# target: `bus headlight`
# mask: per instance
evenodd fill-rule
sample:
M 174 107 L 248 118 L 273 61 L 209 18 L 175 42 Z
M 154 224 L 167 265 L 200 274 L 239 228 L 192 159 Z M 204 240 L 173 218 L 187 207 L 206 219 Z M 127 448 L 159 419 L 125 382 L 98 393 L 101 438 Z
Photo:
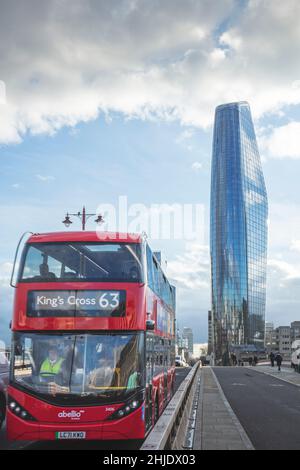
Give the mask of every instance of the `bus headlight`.
M 9 397 L 8 400 L 8 409 L 15 415 L 19 417 L 24 420 L 29 421 L 36 421 L 36 420 L 33 416 L 29 414 L 27 410 L 26 410 L 16 401 L 13 398 Z
M 11 401 L 9 405 L 9 408 L 13 411 L 16 407 L 17 406 L 16 402 L 12 401 Z
M 128 401 L 127 402 L 127 403 L 108 417 L 107 420 L 113 420 L 120 419 L 130 414 L 139 408 L 142 404 L 144 400 L 144 396 L 143 393 Z

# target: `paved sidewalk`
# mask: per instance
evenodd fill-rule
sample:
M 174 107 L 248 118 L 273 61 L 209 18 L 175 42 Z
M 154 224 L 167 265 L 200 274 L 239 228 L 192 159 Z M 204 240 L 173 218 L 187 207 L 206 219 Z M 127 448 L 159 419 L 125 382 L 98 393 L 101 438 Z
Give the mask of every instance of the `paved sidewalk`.
M 271 366 L 265 366 L 267 365 L 261 366 L 259 365 L 255 367 L 246 367 L 248 368 L 255 371 L 263 373 L 267 375 L 270 375 L 277 378 L 281 380 L 295 385 L 300 387 L 300 374 L 295 371 L 295 370 L 291 368 L 283 367 L 280 372 L 279 372 L 277 367 L 272 368 Z
M 217 380 L 213 371 L 209 366 L 202 369 L 201 378 L 201 383 L 199 401 L 194 438 L 194 450 L 253 450 L 253 446 L 230 406 Z

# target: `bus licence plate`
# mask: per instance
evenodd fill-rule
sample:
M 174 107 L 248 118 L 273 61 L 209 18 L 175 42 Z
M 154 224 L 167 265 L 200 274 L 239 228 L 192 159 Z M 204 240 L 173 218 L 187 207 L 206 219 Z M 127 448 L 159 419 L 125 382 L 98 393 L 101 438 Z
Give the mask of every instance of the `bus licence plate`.
M 64 431 L 66 432 L 56 432 L 56 439 L 85 439 L 86 437 L 86 432 L 70 432 Z

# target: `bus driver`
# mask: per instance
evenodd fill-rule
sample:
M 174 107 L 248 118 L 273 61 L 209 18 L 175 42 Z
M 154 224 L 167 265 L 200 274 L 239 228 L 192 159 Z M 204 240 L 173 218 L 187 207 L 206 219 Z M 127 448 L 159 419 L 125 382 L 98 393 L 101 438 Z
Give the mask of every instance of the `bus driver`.
M 59 358 L 58 348 L 55 346 L 50 346 L 48 352 L 48 356 L 43 362 L 40 369 L 40 376 L 42 379 L 53 378 L 53 376 L 57 376 L 58 374 L 62 373 L 62 365 L 64 361 L 64 358 L 60 357 Z
M 48 383 L 48 393 L 54 396 L 58 393 L 69 393 L 69 388 L 62 386 L 56 382 L 62 382 L 63 376 L 63 370 L 65 363 L 65 359 L 59 356 L 59 352 L 57 346 L 50 346 L 48 352 L 48 356 L 43 362 L 40 369 L 40 378 L 42 382 Z

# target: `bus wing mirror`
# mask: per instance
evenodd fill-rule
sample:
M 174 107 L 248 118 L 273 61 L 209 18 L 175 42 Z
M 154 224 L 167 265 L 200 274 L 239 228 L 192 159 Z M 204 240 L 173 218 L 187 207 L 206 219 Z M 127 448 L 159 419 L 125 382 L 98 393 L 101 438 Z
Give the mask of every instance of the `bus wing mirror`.
M 155 328 L 155 321 L 153 320 L 147 320 L 146 323 L 146 329 L 149 331 L 153 331 Z

